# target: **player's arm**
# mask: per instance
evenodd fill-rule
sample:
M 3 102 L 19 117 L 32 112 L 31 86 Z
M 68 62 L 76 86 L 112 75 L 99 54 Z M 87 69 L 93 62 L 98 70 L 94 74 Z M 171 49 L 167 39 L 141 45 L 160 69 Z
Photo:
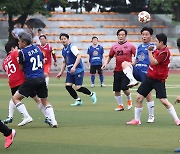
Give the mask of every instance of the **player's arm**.
M 60 78 L 62 75 L 66 67 L 66 64 L 64 59 L 62 65 L 60 72 L 56 75 L 56 78 Z
M 76 46 L 72 46 L 71 49 L 72 53 L 76 56 L 76 59 L 75 63 L 74 63 L 72 68 L 71 69 L 71 73 L 74 73 L 77 66 L 80 62 L 81 58 L 81 55 L 77 47 Z
M 56 67 L 57 66 L 57 62 L 56 55 L 54 50 L 52 50 L 52 55 L 54 62 L 54 66 Z
M 149 46 L 148 48 L 148 52 L 150 63 L 153 65 L 157 65 L 159 62 L 154 58 L 152 54 L 154 47 L 155 46 Z
M 23 61 L 24 63 L 23 55 L 22 51 L 19 51 L 18 55 L 19 59 L 19 64 L 20 70 L 23 70 Z
M 112 46 L 108 55 L 105 55 L 105 57 L 107 57 L 104 63 L 101 68 L 101 69 L 105 69 L 106 68 L 108 63 L 110 62 L 113 57 L 115 53 L 113 49 L 113 48 Z
M 88 68 L 90 65 L 90 56 L 91 55 L 87 54 L 87 60 Z

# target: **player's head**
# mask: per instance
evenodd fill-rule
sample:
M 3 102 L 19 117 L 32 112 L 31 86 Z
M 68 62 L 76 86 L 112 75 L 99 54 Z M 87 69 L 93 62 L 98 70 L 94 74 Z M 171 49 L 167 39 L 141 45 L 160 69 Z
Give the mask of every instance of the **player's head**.
M 41 35 L 40 34 L 39 39 L 41 43 L 42 46 L 43 44 L 43 47 L 46 43 L 46 36 L 45 35 Z
M 93 45 L 95 45 L 95 47 L 98 43 L 98 37 L 94 36 L 93 35 L 92 40 Z
M 151 41 L 153 33 L 153 29 L 150 27 L 143 27 L 141 30 L 141 34 L 143 43 L 149 43 Z
M 118 38 L 118 42 L 120 43 L 124 43 L 126 41 L 127 31 L 128 30 L 121 28 L 123 29 L 119 29 L 116 34 Z
M 19 41 L 18 44 L 19 42 L 19 47 L 22 48 L 24 48 L 29 45 L 32 44 L 32 38 L 31 34 L 30 34 L 26 32 L 23 32 L 19 34 L 18 37 Z
M 66 46 L 69 44 L 69 35 L 65 33 L 61 33 L 59 37 L 60 40 L 63 45 Z
M 179 50 L 180 53 L 180 38 L 178 38 L 177 41 L 177 46 Z
M 7 42 L 5 46 L 5 50 L 7 54 L 8 55 L 11 51 L 16 49 L 17 47 L 16 43 L 12 42 Z
M 161 49 L 165 47 L 163 46 L 166 46 L 167 42 L 167 36 L 163 33 L 159 33 L 161 34 L 157 34 L 156 37 L 156 47 L 157 49 Z

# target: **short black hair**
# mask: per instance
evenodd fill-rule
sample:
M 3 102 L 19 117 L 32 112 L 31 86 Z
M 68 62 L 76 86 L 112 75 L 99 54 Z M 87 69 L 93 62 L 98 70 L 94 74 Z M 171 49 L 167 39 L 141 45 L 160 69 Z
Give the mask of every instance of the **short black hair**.
M 167 36 L 163 33 L 159 33 L 161 34 L 157 34 L 156 37 L 160 43 L 162 41 L 165 46 L 167 43 Z
M 180 49 L 180 38 L 178 38 L 177 41 L 177 47 L 179 47 Z
M 43 30 L 39 28 L 38 31 L 38 32 Z
M 18 36 L 18 38 L 22 41 L 26 42 L 27 46 L 28 45 L 32 44 L 32 35 L 29 33 L 25 32 L 21 32 Z
M 65 33 L 61 33 L 59 37 L 60 40 L 62 36 L 64 36 L 68 39 L 69 39 L 69 35 Z
M 40 34 L 39 39 L 42 37 L 44 37 L 46 40 L 46 36 L 45 35 L 41 35 Z
M 92 39 L 93 41 L 93 39 L 97 39 L 98 41 L 98 37 L 97 36 L 93 36 Z
M 127 30 L 122 28 L 118 30 L 116 34 L 118 37 L 119 32 L 124 31 L 126 36 L 127 36 Z
M 153 35 L 153 29 L 150 27 L 146 27 L 146 26 L 142 28 L 141 31 L 141 35 L 143 31 L 147 31 L 151 34 L 149 35 Z
M 9 43 L 8 41 L 5 45 L 5 50 L 7 54 L 9 54 L 11 50 L 12 46 L 14 49 L 17 45 L 15 42 L 11 41 Z

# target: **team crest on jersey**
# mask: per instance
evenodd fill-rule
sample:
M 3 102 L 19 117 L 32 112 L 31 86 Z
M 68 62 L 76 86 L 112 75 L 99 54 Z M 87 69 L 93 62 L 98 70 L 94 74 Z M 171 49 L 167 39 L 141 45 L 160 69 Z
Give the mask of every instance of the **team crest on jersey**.
M 98 51 L 95 50 L 93 53 L 93 56 L 97 56 L 98 55 Z
M 142 52 L 138 57 L 139 62 L 140 61 L 144 61 L 145 57 L 145 54 Z

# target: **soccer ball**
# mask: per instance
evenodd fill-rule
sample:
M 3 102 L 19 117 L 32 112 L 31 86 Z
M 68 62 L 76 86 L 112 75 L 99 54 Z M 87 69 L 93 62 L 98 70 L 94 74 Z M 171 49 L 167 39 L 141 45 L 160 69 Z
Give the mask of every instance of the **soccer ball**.
M 149 22 L 151 17 L 149 13 L 146 11 L 141 11 L 138 15 L 138 21 L 142 23 L 148 23 Z

